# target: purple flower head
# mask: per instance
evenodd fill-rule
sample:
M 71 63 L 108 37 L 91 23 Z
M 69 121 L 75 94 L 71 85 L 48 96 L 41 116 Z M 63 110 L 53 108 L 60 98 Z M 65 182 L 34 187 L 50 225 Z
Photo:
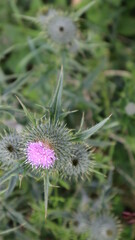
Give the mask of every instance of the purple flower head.
M 54 165 L 56 158 L 54 150 L 50 148 L 50 146 L 40 141 L 36 142 L 29 142 L 29 143 L 27 147 L 27 162 L 29 162 L 32 166 L 33 167 L 37 168 L 42 167 L 40 168 L 48 169 Z

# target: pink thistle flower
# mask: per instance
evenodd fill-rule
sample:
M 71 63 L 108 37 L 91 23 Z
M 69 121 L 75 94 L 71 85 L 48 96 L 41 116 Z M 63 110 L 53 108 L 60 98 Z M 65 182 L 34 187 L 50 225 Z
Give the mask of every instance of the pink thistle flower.
M 29 162 L 32 166 L 33 167 L 37 168 L 42 167 L 40 168 L 48 169 L 54 165 L 56 158 L 54 150 L 49 147 L 50 146 L 40 141 L 36 142 L 30 142 L 27 147 L 27 162 Z

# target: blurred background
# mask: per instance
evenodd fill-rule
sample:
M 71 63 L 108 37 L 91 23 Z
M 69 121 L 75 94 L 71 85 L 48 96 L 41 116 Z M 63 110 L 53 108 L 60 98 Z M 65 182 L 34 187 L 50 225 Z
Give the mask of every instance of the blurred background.
M 0 128 L 0 132 L 9 127 L 13 128 L 20 132 L 27 123 L 17 99 L 16 94 L 27 108 L 36 113 L 37 117 L 43 113 L 44 107 L 47 107 L 55 89 L 60 68 L 63 64 L 64 71 L 63 108 L 71 111 L 79 110 L 66 117 L 67 127 L 78 129 L 83 113 L 85 117 L 84 127 L 87 128 L 93 125 L 112 114 L 111 119 L 105 127 L 89 140 L 89 144 L 93 147 L 96 162 L 99 163 L 101 175 L 95 173 L 90 180 L 72 182 L 54 178 L 51 182 L 60 188 L 50 188 L 49 199 L 48 220 L 44 221 L 43 183 L 27 175 L 23 179 L 20 173 L 3 182 L 2 177 L 8 170 L 0 170 L 0 215 L 0 240 L 9 240 L 13 239 L 20 240 L 50 240 L 54 239 L 63 240 L 77 239 L 82 240 L 89 239 L 89 219 L 91 215 L 100 204 L 100 196 L 104 197 L 106 204 L 105 209 L 108 209 L 120 219 L 123 225 L 122 240 L 135 240 L 134 214 L 131 224 L 124 220 L 122 213 L 126 212 L 135 213 L 135 110 L 135 69 L 134 65 L 135 57 L 135 19 L 134 15 L 135 9 L 135 1 L 117 0 L 100 0 L 96 1 L 86 0 L 58 0 L 54 1 L 38 0 L 6 0 L 0 2 Z M 71 40 L 63 44 L 57 41 L 57 36 L 53 36 L 48 24 L 50 15 L 56 13 L 71 19 L 76 29 Z

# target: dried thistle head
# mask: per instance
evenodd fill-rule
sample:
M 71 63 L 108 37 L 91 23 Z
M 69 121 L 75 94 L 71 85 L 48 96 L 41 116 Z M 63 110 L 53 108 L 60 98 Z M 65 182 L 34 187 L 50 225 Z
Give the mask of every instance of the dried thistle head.
M 93 219 L 90 229 L 91 233 L 91 240 L 118 240 L 120 236 L 121 230 L 122 229 L 121 226 L 120 221 L 115 217 L 109 214 L 104 213 L 96 217 L 96 219 Z
M 72 41 L 75 37 L 76 33 L 76 27 L 72 20 L 68 17 L 56 15 L 55 17 L 54 17 L 48 22 L 47 29 L 48 34 L 51 38 L 54 41 L 61 44 L 67 44 Z

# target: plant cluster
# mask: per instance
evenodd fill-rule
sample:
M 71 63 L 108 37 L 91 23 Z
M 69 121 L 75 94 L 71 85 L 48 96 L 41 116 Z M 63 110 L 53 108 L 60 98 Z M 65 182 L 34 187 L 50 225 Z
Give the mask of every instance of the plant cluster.
M 135 198 L 134 191 L 135 183 L 134 179 L 135 175 L 134 118 L 135 114 L 134 55 L 134 14 L 135 5 L 134 1 L 110 0 L 79 1 L 80 5 L 74 5 L 76 1 L 56 0 L 53 5 L 47 5 L 44 0 L 26 1 L 10 1 L 6 0 L 0 2 L 0 63 L 0 111 L 1 115 L 0 124 L 0 236 L 1 240 L 22 239 L 31 239 L 35 240 L 52 239 L 77 240 L 99 240 L 134 239 L 134 204 Z M 63 79 L 63 70 L 61 70 L 55 92 L 57 70 L 62 66 L 64 70 L 64 83 Z M 104 130 L 97 135 L 99 129 L 104 126 Z M 110 113 L 112 113 L 111 122 L 109 120 Z M 123 229 L 120 222 L 124 222 Z M 52 91 L 54 93 L 51 100 Z

